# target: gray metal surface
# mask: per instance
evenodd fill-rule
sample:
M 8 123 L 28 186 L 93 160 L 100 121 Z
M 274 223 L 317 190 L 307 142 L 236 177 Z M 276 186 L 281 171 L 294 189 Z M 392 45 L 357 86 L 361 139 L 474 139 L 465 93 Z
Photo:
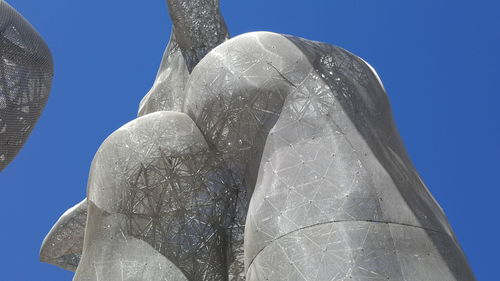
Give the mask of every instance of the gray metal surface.
M 0 171 L 4 169 L 13 159 L 21 149 L 33 128 L 45 105 L 50 91 L 53 74 L 53 67 L 51 53 L 43 40 L 26 19 L 4 1 L 0 0 Z
M 171 0 L 167 1 L 173 26 L 169 42 L 164 54 L 158 73 L 152 88 L 140 103 L 138 117 L 152 112 L 164 110 L 182 111 L 184 96 L 184 87 L 190 73 L 200 60 L 215 47 L 228 39 L 229 35 L 225 22 L 219 10 L 219 0 Z
M 52 264 L 71 271 L 75 271 L 81 257 L 82 250 L 87 217 L 87 212 L 88 204 L 86 199 L 85 199 L 64 213 L 55 224 L 47 235 L 42 244 L 40 252 L 40 261 Z
M 423 280 L 474 280 L 473 276 L 442 211 L 418 176 L 407 155 L 393 123 L 388 100 L 376 73 L 362 60 L 340 48 L 303 39 L 270 33 L 250 33 L 231 40 L 210 52 L 193 72 L 186 88 L 185 110 L 198 125 L 209 143 L 222 152 L 230 165 L 252 167 L 260 164 L 258 179 L 253 193 L 245 228 L 245 259 L 248 280 L 364 280 L 368 278 L 376 280 Z M 406 241 L 415 241 L 415 245 L 426 245 L 421 251 L 409 250 Z M 344 265 L 340 265 L 336 257 L 340 259 L 337 246 L 344 251 Z M 248 183 L 253 183 L 252 172 L 247 172 L 244 176 Z M 427 264 L 431 261 L 440 270 L 429 270 Z M 343 245 L 338 245 L 338 239 L 347 239 Z
M 224 280 L 271 281 L 382 280 L 476 280 L 443 212 L 414 169 L 393 122 L 389 101 L 379 77 L 369 64 L 339 47 L 295 37 L 267 32 L 248 33 L 226 41 L 227 35 L 219 36 L 223 21 L 218 10 L 218 1 L 168 1 L 174 30 L 153 88 L 141 103 L 139 117 L 116 131 L 101 145 L 92 163 L 88 184 L 88 215 L 82 256 L 75 275 L 74 281 L 115 280 Z M 70 233 L 57 225 L 53 233 Z M 76 244 L 70 238 L 61 244 Z M 211 42 L 206 49 L 201 42 Z
M 203 137 L 192 120 L 184 113 L 160 111 L 139 118 L 127 124 L 107 138 L 98 151 L 93 161 L 89 177 L 88 198 L 90 206 L 82 258 L 74 280 L 99 280 L 88 277 L 97 270 L 96 278 L 105 273 L 95 269 L 104 262 L 113 262 L 107 255 L 111 252 L 117 255 L 127 251 L 127 241 L 133 238 L 146 242 L 152 248 L 154 256 L 162 256 L 175 264 L 189 280 L 223 280 L 228 271 L 225 265 L 228 238 L 234 210 L 233 203 L 237 194 L 230 177 L 229 170 L 221 161 L 217 154 L 210 151 Z M 111 277 L 105 280 L 120 280 L 121 276 Z M 124 267 L 118 260 L 112 266 Z M 103 244 L 94 248 L 95 243 Z M 133 262 L 142 263 L 142 259 Z

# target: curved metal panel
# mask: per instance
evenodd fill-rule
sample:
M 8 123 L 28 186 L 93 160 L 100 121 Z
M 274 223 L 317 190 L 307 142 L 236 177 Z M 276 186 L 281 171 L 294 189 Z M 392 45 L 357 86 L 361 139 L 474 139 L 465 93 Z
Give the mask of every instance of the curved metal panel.
M 248 33 L 224 42 L 228 37 L 217 0 L 194 1 L 170 0 L 168 4 L 173 22 L 173 33 L 153 88 L 141 103 L 138 118 L 118 129 L 101 145 L 92 163 L 88 184 L 88 214 L 82 258 L 74 280 L 230 280 L 234 281 L 279 280 L 474 280 L 474 276 L 443 212 L 416 172 L 406 152 L 393 121 L 389 101 L 379 78 L 371 66 L 356 56 L 338 47 L 291 36 L 265 32 Z
M 43 40 L 30 24 L 21 15 L 5 2 L 0 0 L 0 172 L 12 161 L 24 144 L 40 115 L 47 101 L 53 76 L 53 67 L 51 53 Z
M 235 38 L 213 50 L 194 70 L 188 84 L 185 109 L 202 130 L 210 144 L 223 153 L 226 161 L 248 168 L 253 160 L 260 164 L 259 175 L 249 208 L 245 231 L 245 262 L 248 268 L 279 239 L 285 239 L 293 233 L 319 225 L 349 222 L 392 224 L 441 234 L 414 237 L 434 246 L 439 266 L 451 270 L 448 275 L 430 271 L 424 266 L 411 268 L 416 276 L 426 276 L 433 280 L 473 280 L 472 274 L 442 211 L 421 181 L 409 160 L 393 123 L 388 100 L 377 76 L 365 62 L 342 49 L 313 41 L 270 33 L 252 33 Z M 317 268 L 316 260 L 309 258 L 309 251 L 300 252 L 303 242 L 297 241 L 293 255 L 265 259 L 274 274 L 282 274 L 291 280 L 328 280 L 340 274 L 331 263 L 329 275 L 317 279 L 313 273 Z M 381 249 L 372 259 L 372 271 L 387 277 L 403 280 L 383 272 L 389 266 L 401 270 L 405 265 L 395 260 L 388 260 Z M 288 271 L 279 272 L 280 264 L 295 262 L 295 258 L 312 270 L 304 276 L 287 276 Z M 274 275 L 258 274 L 253 270 L 246 280 L 271 280 Z M 241 157 L 241 143 L 248 144 L 256 153 Z M 278 94 L 282 99 L 275 103 L 259 103 L 261 96 L 267 99 Z M 354 271 L 355 264 L 346 264 L 345 272 Z M 260 144 L 255 141 L 255 134 L 262 137 Z M 210 73 L 208 67 L 219 71 Z
M 87 217 L 87 200 L 85 199 L 65 212 L 54 225 L 43 241 L 40 252 L 40 260 L 60 267 L 67 270 L 75 271 L 81 258 L 85 230 Z

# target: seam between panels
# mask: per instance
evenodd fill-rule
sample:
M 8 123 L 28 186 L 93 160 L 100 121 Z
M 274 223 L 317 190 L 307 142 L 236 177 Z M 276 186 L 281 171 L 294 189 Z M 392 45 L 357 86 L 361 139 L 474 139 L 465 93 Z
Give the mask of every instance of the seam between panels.
M 351 222 L 361 222 L 372 223 L 392 225 L 396 225 L 403 226 L 420 229 L 449 236 L 445 231 L 430 228 L 419 226 L 403 223 L 394 222 L 388 221 L 364 220 L 335 220 L 333 221 L 323 222 L 310 225 L 303 227 L 297 229 L 287 233 L 279 236 L 271 240 L 266 246 L 259 250 L 255 256 L 253 257 L 246 270 L 246 274 L 251 267 L 255 260 L 268 246 L 277 241 L 287 236 L 300 231 L 318 226 L 336 223 Z

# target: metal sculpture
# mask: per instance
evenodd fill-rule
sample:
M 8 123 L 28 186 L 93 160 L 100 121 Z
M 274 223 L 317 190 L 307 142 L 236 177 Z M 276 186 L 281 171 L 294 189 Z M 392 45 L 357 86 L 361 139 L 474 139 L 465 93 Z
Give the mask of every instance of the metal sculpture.
M 320 280 L 475 280 L 443 212 L 418 176 L 404 148 L 391 116 L 390 105 L 380 79 L 369 64 L 341 48 L 296 37 L 266 32 L 248 33 L 227 41 L 227 33 L 218 9 L 218 1 L 168 1 L 174 30 L 155 84 L 141 104 L 139 117 L 116 131 L 101 145 L 92 163 L 88 184 L 88 216 L 81 258 L 74 281 L 115 280 L 273 280 Z M 58 224 L 47 239 L 65 232 L 63 243 L 76 244 L 78 235 Z M 67 251 L 47 258 L 52 259 L 67 255 Z M 52 244 L 46 250 L 62 245 Z
M 4 1 L 0 0 L 0 172 L 4 169 L 14 158 L 20 150 L 34 127 L 47 101 L 53 76 L 53 67 L 51 54 L 45 42 L 26 19 Z
M 56 223 L 54 227 L 43 242 L 40 252 L 40 260 L 44 262 L 52 264 L 71 271 L 75 271 L 81 258 L 87 215 L 88 203 L 86 199 L 75 206 L 66 211 Z

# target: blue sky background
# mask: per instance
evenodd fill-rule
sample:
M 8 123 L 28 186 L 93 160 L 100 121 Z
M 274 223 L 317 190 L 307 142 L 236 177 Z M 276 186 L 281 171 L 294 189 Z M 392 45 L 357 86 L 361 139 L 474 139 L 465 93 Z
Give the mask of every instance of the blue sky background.
M 221 0 L 223 12 L 232 35 L 261 30 L 291 34 L 340 46 L 364 58 L 376 68 L 387 89 L 401 135 L 420 174 L 444 209 L 467 255 L 478 280 L 498 280 L 500 185 L 498 178 L 500 171 L 500 99 L 498 66 L 500 62 L 500 0 L 426 0 L 412 1 L 390 0 L 250 0 Z M 55 62 L 55 79 L 48 105 L 21 153 L 0 175 L 1 200 L 0 205 L 0 264 L 2 281 L 54 281 L 71 280 L 72 273 L 38 261 L 39 246 L 52 225 L 64 211 L 84 198 L 89 167 L 94 154 L 103 140 L 118 127 L 135 118 L 138 103 L 151 86 L 170 33 L 170 24 L 164 0 L 147 1 L 101 0 L 72 1 L 64 0 L 11 0 L 7 1 L 24 15 L 44 37 L 52 51 Z

